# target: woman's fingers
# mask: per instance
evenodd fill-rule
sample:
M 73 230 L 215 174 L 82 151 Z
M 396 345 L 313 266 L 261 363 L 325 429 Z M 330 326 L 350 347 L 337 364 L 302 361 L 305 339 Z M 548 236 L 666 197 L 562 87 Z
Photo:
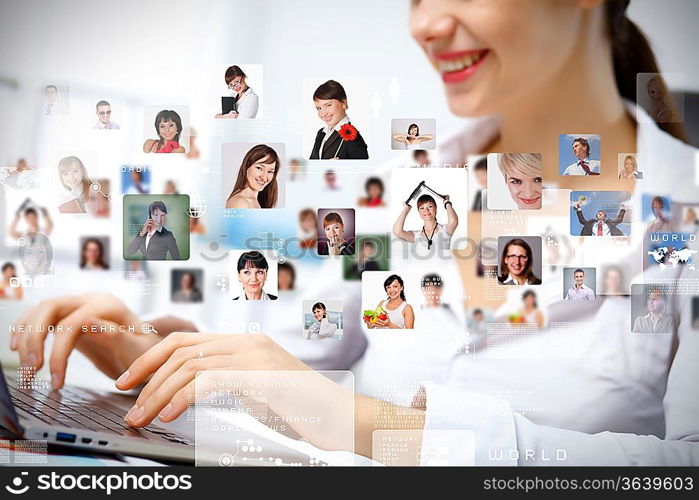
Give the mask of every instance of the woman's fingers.
M 51 327 L 56 326 L 56 332 L 62 330 L 55 324 L 79 307 L 84 300 L 83 296 L 66 296 L 42 301 L 16 324 L 16 331 L 20 329 L 16 342 L 17 350 L 19 351 L 21 364 L 36 367 L 37 371 L 43 366 L 44 350 L 44 341 Z
M 165 363 L 160 366 L 140 393 L 136 402 L 136 406 L 141 406 L 157 388 L 164 384 L 169 377 L 179 369 L 188 361 L 194 359 L 202 359 L 210 356 L 228 354 L 232 353 L 232 346 L 235 342 L 231 335 L 216 335 L 216 339 L 178 348 L 174 350 Z
M 189 402 L 195 396 L 194 380 L 198 371 L 221 369 L 236 369 L 236 355 L 217 355 L 201 358 L 194 358 L 186 361 L 149 395 L 147 399 L 134 405 L 125 417 L 126 424 L 135 427 L 142 427 L 147 425 L 163 411 L 163 419 L 171 420 L 183 412 Z M 173 405 L 166 409 L 169 403 Z M 188 389 L 180 393 L 184 388 Z
M 158 370 L 170 357 L 176 349 L 204 342 L 216 338 L 220 338 L 220 335 L 195 332 L 176 332 L 171 334 L 137 358 L 121 376 L 117 379 L 116 384 L 117 388 L 124 390 L 132 389 L 137 386 L 150 375 Z

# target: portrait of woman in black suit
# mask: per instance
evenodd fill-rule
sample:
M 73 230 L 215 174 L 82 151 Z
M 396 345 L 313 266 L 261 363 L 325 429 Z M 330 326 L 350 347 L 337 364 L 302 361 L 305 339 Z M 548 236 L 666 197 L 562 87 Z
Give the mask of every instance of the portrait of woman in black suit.
M 369 159 L 367 145 L 358 130 L 351 123 L 347 114 L 348 102 L 345 90 L 341 84 L 333 80 L 329 80 L 317 88 L 313 96 L 314 104 L 319 117 L 326 125 L 318 130 L 310 157 L 311 160 L 350 159 Z

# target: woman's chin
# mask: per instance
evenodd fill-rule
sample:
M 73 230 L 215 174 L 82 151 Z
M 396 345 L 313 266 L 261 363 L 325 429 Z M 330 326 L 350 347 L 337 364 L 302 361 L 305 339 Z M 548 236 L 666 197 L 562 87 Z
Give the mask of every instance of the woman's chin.
M 449 108 L 452 113 L 457 116 L 469 118 L 473 118 L 490 115 L 496 112 L 495 110 L 484 103 L 482 98 L 475 96 L 473 90 L 464 91 L 452 90 L 447 89 L 447 99 Z

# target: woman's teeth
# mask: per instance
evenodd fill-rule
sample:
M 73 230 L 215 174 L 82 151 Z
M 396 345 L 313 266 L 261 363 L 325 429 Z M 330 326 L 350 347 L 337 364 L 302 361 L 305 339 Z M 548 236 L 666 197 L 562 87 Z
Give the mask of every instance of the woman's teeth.
M 440 72 L 447 73 L 460 71 L 469 67 L 478 62 L 486 53 L 485 51 L 471 54 L 467 54 L 457 58 L 446 60 L 438 60 L 437 65 Z

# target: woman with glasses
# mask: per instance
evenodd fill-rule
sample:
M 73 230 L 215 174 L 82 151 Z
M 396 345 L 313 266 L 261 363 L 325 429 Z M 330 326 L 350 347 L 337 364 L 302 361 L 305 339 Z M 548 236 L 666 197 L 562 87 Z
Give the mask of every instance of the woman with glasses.
M 225 81 L 228 88 L 232 93 L 236 100 L 234 109 L 227 113 L 223 114 L 216 114 L 214 118 L 230 118 L 234 119 L 241 118 L 248 119 L 255 118 L 259 107 L 259 98 L 246 83 L 246 75 L 239 66 L 233 65 L 226 70 L 225 77 Z
M 503 250 L 500 263 L 498 281 L 503 285 L 536 285 L 541 284 L 541 280 L 534 275 L 533 270 L 533 254 L 530 246 L 526 241 L 517 238 L 508 241 Z

